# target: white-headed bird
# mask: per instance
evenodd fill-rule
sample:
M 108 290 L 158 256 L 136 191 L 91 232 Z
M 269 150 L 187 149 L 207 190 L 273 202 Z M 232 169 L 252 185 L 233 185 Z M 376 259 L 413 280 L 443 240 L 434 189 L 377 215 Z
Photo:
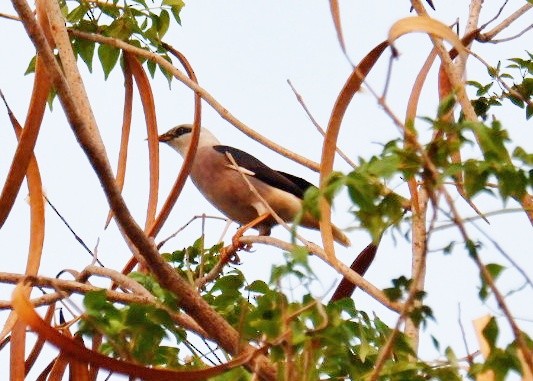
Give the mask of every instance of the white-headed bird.
M 272 217 L 268 208 L 264 203 L 251 189 L 243 177 L 244 174 L 252 186 L 263 199 L 284 222 L 293 222 L 296 216 L 301 212 L 304 193 L 312 184 L 302 178 L 280 171 L 272 169 L 253 156 L 236 148 L 220 144 L 216 137 L 205 128 L 201 128 L 197 151 L 193 161 L 190 176 L 194 184 L 209 202 L 230 219 L 242 225 L 246 225 L 262 215 L 266 217 L 253 226 L 262 235 L 269 235 L 272 227 L 277 224 L 276 220 Z M 167 144 L 185 157 L 191 140 L 192 124 L 182 124 L 159 136 L 159 141 Z M 319 229 L 319 223 L 317 219 L 307 212 L 300 217 L 299 225 L 313 229 Z M 349 246 L 350 242 L 346 235 L 338 228 L 333 226 L 333 235 L 335 240 L 344 246 Z M 238 168 L 229 160 L 228 153 L 232 157 Z

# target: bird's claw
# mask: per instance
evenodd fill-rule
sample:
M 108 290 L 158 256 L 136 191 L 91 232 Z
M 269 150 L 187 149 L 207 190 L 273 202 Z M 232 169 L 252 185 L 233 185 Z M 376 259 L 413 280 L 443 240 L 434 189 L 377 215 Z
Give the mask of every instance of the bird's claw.
M 230 263 L 237 265 L 241 263 L 240 259 L 235 248 L 235 246 L 231 245 L 233 246 L 225 247 L 221 250 L 220 256 L 220 260 L 223 264 Z

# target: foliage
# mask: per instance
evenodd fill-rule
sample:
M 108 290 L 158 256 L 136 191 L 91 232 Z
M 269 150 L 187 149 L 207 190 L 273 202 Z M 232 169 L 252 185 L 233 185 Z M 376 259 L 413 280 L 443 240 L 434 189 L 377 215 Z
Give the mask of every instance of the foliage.
M 230 268 L 206 286 L 202 293 L 203 297 L 228 321 L 241 333 L 243 339 L 263 346 L 284 375 L 288 372 L 299 379 L 345 378 L 362 379 L 372 371 L 380 349 L 384 345 L 391 332 L 390 328 L 376 316 L 370 316 L 365 312 L 357 309 L 352 299 L 344 299 L 334 303 L 324 304 L 307 293 L 296 301 L 289 301 L 281 285 L 291 277 L 305 281 L 313 276 L 305 258 L 301 256 L 297 259 L 288 253 L 285 264 L 272 269 L 273 279 L 268 283 L 256 280 L 249 284 L 242 272 L 236 268 Z M 106 339 L 101 349 L 104 353 L 150 365 L 163 364 L 178 368 L 190 363 L 197 364 L 202 362 L 203 354 L 193 351 L 199 345 L 181 329 L 176 329 L 165 310 L 152 306 L 130 305 L 121 308 L 106 300 L 104 291 L 86 294 L 85 301 L 86 313 L 79 328 L 81 332 L 90 335 L 96 333 L 103 334 Z M 392 380 L 424 380 L 429 378 L 437 380 L 460 379 L 459 368 L 455 365 L 442 363 L 434 366 L 421 361 L 412 363 L 407 360 L 412 356 L 416 356 L 404 335 L 400 334 L 394 342 L 393 355 L 385 364 L 383 379 Z M 190 247 L 163 255 L 187 281 L 192 283 L 202 276 L 202 268 L 208 271 L 211 263 L 216 262 L 220 245 L 203 250 L 201 237 Z M 152 291 L 161 302 L 172 308 L 175 304 L 151 276 L 135 273 L 131 276 Z M 236 371 L 213 379 L 224 380 L 239 376 L 243 380 L 251 378 L 241 371 Z M 165 335 L 171 335 L 176 339 L 173 345 L 161 345 Z M 183 354 L 183 346 L 194 352 Z
M 477 114 L 485 120 L 488 118 L 488 111 L 493 106 L 500 106 L 504 100 L 508 100 L 517 106 L 525 110 L 527 119 L 530 119 L 533 114 L 533 107 L 531 101 L 533 97 L 533 66 L 532 64 L 533 56 L 530 52 L 526 52 L 527 58 L 514 57 L 506 60 L 511 63 L 506 66 L 509 72 L 503 72 L 501 62 L 498 62 L 497 67 L 488 67 L 488 74 L 493 80 L 486 84 L 482 84 L 476 81 L 468 81 L 468 84 L 477 89 L 476 93 L 477 99 L 473 99 L 472 102 L 476 110 Z M 513 84 L 509 86 L 500 87 L 500 91 L 489 91 L 496 85 L 500 84 L 502 80 L 512 80 Z M 511 74 L 511 70 L 515 75 Z

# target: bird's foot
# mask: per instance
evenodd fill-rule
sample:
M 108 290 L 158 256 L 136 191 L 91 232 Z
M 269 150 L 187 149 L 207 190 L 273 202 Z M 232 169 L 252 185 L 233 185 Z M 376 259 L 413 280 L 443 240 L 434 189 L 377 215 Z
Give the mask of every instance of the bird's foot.
M 222 264 L 231 263 L 237 265 L 241 264 L 240 257 L 238 256 L 236 246 L 232 245 L 222 248 L 220 257 L 220 261 Z
M 232 247 L 235 252 L 243 250 L 243 251 L 250 252 L 252 248 L 252 244 L 250 243 L 244 243 L 240 242 L 240 238 L 242 237 L 242 234 L 238 235 L 237 234 L 232 237 Z
M 257 228 L 257 226 L 270 217 L 270 213 L 264 213 L 246 224 L 238 228 L 236 232 L 232 238 L 232 245 L 235 251 L 244 250 L 248 252 L 252 249 L 252 244 L 245 244 L 239 241 L 240 239 L 248 229 L 253 228 Z M 261 235 L 269 235 L 269 228 L 266 229 L 262 227 L 258 229 Z

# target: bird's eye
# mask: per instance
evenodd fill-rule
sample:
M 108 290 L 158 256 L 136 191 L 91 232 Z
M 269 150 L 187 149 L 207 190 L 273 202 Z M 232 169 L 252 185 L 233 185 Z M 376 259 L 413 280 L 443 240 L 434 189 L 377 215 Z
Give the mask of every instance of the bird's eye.
M 186 134 L 191 132 L 192 130 L 191 128 L 187 127 L 179 127 L 176 131 L 175 135 L 178 137 Z

